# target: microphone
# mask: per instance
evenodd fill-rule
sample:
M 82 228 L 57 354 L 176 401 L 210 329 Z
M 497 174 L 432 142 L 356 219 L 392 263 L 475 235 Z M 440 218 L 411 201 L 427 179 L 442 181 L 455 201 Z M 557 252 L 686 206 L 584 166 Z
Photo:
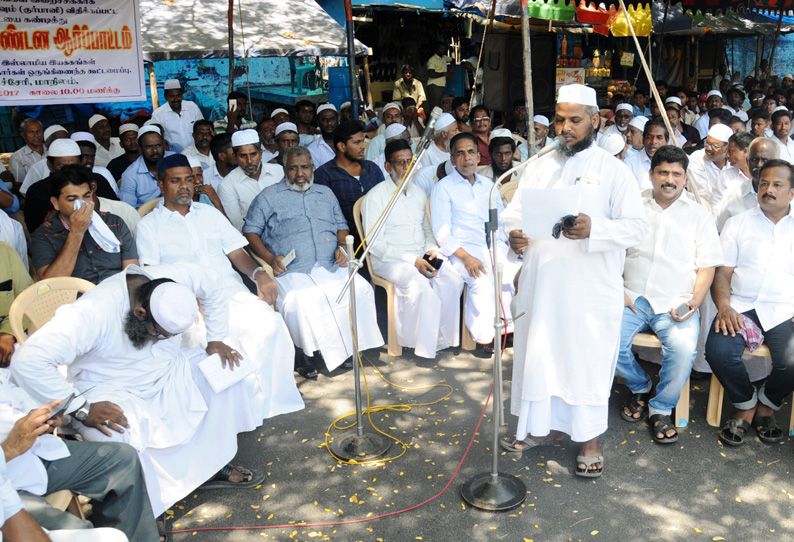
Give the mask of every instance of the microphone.
M 544 147 L 534 155 L 522 164 L 522 165 L 539 158 L 553 151 L 558 149 L 561 145 L 565 143 L 565 139 L 562 135 L 558 135 L 553 139 Z
M 443 111 L 440 107 L 436 106 L 432 110 L 424 131 L 418 144 L 416 148 L 418 153 L 422 146 L 428 144 L 432 135 L 434 131 L 434 127 L 437 121 L 443 112 Z

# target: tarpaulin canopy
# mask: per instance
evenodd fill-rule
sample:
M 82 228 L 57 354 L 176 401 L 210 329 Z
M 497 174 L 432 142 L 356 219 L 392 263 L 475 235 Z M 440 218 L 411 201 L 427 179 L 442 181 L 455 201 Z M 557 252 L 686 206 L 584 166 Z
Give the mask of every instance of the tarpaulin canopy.
M 345 30 L 313 0 L 235 0 L 234 5 L 235 57 L 314 56 L 347 56 L 347 42 Z M 228 58 L 228 22 L 227 18 L 228 0 L 140 0 L 143 56 L 147 61 L 205 58 Z M 361 56 L 367 55 L 367 46 L 356 40 L 356 55 Z M 242 27 L 239 19 L 242 9 Z

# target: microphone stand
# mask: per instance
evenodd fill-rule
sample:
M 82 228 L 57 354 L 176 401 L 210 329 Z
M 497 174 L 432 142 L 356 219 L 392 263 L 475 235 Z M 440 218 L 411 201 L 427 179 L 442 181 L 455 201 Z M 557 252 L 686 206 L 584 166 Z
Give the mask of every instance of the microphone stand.
M 553 147 L 509 169 L 496 180 L 489 195 L 489 220 L 485 223 L 486 243 L 492 249 L 494 286 L 494 301 L 495 307 L 494 328 L 493 403 L 492 401 L 494 427 L 492 443 L 492 459 L 490 472 L 481 472 L 468 479 L 461 488 L 461 496 L 470 506 L 489 511 L 505 511 L 515 508 L 526 500 L 526 486 L 518 477 L 498 472 L 499 436 L 499 427 L 504 424 L 503 396 L 502 347 L 502 334 L 506 324 L 502 316 L 502 286 L 503 264 L 498 261 L 497 241 L 499 220 L 494 200 L 494 196 L 502 182 L 516 170 L 559 147 L 562 141 L 556 138 L 550 143 Z
M 355 431 L 347 430 L 347 434 L 333 440 L 329 447 L 335 457 L 345 460 L 363 461 L 381 458 L 386 455 L 391 445 L 391 440 L 386 438 L 380 433 L 364 430 L 363 423 L 360 378 L 361 366 L 356 358 L 354 362 L 354 397 L 356 409 L 356 424 Z M 360 257 L 356 260 L 353 244 L 354 239 L 352 235 L 346 237 L 349 276 L 336 301 L 340 303 L 349 289 L 349 300 L 353 345 L 357 350 L 358 340 L 355 290 L 352 283 L 368 254 L 373 241 L 378 237 L 397 202 L 400 192 L 408 189 L 416 172 L 416 167 L 431 142 L 429 138 L 423 137 L 419 144 L 415 155 L 387 207 L 366 238 L 370 239 L 366 245 Z M 436 121 L 432 117 L 428 124 L 429 132 Z

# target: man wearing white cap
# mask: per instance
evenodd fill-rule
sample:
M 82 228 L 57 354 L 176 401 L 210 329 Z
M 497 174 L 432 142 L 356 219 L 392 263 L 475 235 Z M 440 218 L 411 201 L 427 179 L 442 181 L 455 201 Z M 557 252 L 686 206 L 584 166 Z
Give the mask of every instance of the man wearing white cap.
M 283 166 L 282 159 L 283 153 L 290 147 L 300 144 L 300 136 L 296 124 L 289 122 L 284 122 L 276 126 L 274 134 L 274 139 L 276 143 L 276 153 L 274 157 L 270 159 L 268 163 L 276 165 L 280 167 Z
M 167 80 L 164 86 L 164 96 L 167 103 L 161 106 L 152 113 L 151 121 L 162 126 L 164 131 L 163 136 L 169 143 L 173 152 L 179 152 L 192 144 L 193 123 L 204 118 L 199 108 L 193 101 L 183 100 L 183 90 L 178 79 Z
M 285 122 L 291 122 L 289 114 L 287 110 L 283 108 L 275 108 L 271 113 L 270 118 L 274 121 L 276 126 Z
M 161 194 L 156 178 L 157 164 L 161 159 L 175 153 L 164 149 L 164 141 L 159 128 L 155 126 L 150 125 L 142 127 L 138 132 L 138 141 L 141 151 L 141 156 L 126 169 L 122 175 L 119 193 L 121 200 L 137 209 L 145 203 L 160 196 Z
M 377 135 L 371 139 L 366 149 L 366 160 L 374 161 L 380 155 L 384 152 L 386 143 L 385 129 L 392 124 L 402 124 L 403 118 L 401 105 L 396 103 L 388 103 L 383 108 L 381 115 L 383 122 L 377 131 Z
M 344 296 L 338 304 L 336 298 L 348 276 L 344 246 L 349 230 L 337 198 L 330 189 L 315 182 L 311 156 L 305 147 L 295 146 L 285 152 L 284 180 L 263 190 L 254 200 L 245 219 L 244 233 L 254 253 L 272 267 L 278 289 L 277 308 L 283 316 L 298 351 L 294 368 L 305 378 L 317 378 L 314 353 L 320 351 L 329 372 L 342 365 L 352 368 L 354 349 L 349 328 L 349 296 Z M 384 341 L 378 328 L 372 287 L 359 276 L 354 279 L 358 325 L 358 351 L 380 347 Z M 284 262 L 286 255 L 295 255 L 291 262 Z
M 794 162 L 794 141 L 791 140 L 790 134 L 792 127 L 792 114 L 784 107 L 780 107 L 771 115 L 771 126 L 773 134 L 771 138 L 780 147 L 780 158 L 790 163 Z
M 608 127 L 602 132 L 602 136 L 613 134 L 625 135 L 628 126 L 633 117 L 633 106 L 627 103 L 621 103 L 616 106 L 613 119 L 615 123 Z
M 206 169 L 214 165 L 215 161 L 210 150 L 210 143 L 215 134 L 212 122 L 205 120 L 200 120 L 193 124 L 193 143 L 182 151 L 183 155 L 196 158 L 202 163 L 202 167 Z
M 386 138 L 385 140 L 387 145 L 392 141 L 399 140 L 404 140 L 408 142 L 412 150 L 415 146 L 412 141 L 408 129 L 402 124 L 395 123 L 390 125 L 386 130 L 384 134 Z M 379 166 L 385 179 L 389 177 L 389 174 L 385 167 L 385 152 L 375 158 L 374 162 Z
M 426 210 L 427 197 L 421 189 L 412 184 L 398 196 L 395 209 L 389 216 L 380 236 L 370 245 L 374 272 L 396 284 L 396 329 L 398 342 L 401 346 L 413 348 L 416 356 L 433 359 L 437 351 L 460 344 L 460 297 L 464 284 L 462 279 L 449 263 L 438 259 L 438 247 L 433 235 Z M 389 203 L 412 158 L 412 151 L 407 141 L 397 140 L 386 145 L 386 167 L 390 177 L 378 184 L 366 195 L 361 208 L 364 231 L 370 231 Z
M 42 122 L 37 119 L 28 117 L 23 120 L 19 126 L 19 134 L 25 143 L 24 146 L 16 151 L 10 156 L 8 169 L 13 177 L 16 183 L 22 183 L 29 168 L 44 157 L 45 149 L 43 143 L 44 139 Z M 9 184 L 8 188 L 12 188 Z
M 31 166 L 23 179 L 17 179 L 19 192 L 24 196 L 31 185 L 46 177 L 50 174 L 50 170 L 47 164 L 48 149 L 51 144 L 58 139 L 67 139 L 70 137 L 68 131 L 60 125 L 53 125 L 44 130 L 44 146 L 45 150 L 44 157 Z
M 335 157 L 335 153 L 333 149 L 333 132 L 339 124 L 339 115 L 336 108 L 333 104 L 323 104 L 318 107 L 316 115 L 320 133 L 320 137 L 318 137 L 311 143 L 307 147 L 312 157 L 314 168 L 318 168 Z
M 108 184 L 118 196 L 118 184 L 113 177 L 107 168 L 96 165 L 95 161 L 96 155 L 96 150 L 98 146 L 94 137 L 90 132 L 74 132 L 70 137 L 70 139 L 77 142 L 81 150 L 81 163 L 91 169 L 93 173 L 98 174 L 104 177 Z
M 669 144 L 670 138 L 666 126 L 661 118 L 657 118 L 645 121 L 643 132 L 643 148 L 631 157 L 626 159 L 625 163 L 629 168 L 634 176 L 642 192 L 653 187 L 650 178 L 650 167 L 653 156 L 658 149 L 663 146 Z
M 535 139 L 536 143 L 535 148 L 536 153 L 546 146 L 548 142 L 548 137 L 550 130 L 549 126 L 550 122 L 546 116 L 542 115 L 535 115 L 533 118 L 533 123 L 535 134 Z M 528 141 L 526 141 L 517 146 L 520 153 L 520 162 L 526 161 L 529 157 L 528 146 Z
M 95 138 L 97 146 L 97 150 L 95 160 L 96 165 L 103 167 L 107 167 L 111 160 L 125 153 L 120 144 L 119 138 L 111 137 L 111 128 L 108 120 L 105 116 L 98 114 L 94 114 L 88 121 L 89 130 Z
M 256 368 L 256 377 L 250 380 L 256 403 L 250 406 L 260 419 L 303 409 L 303 403 L 297 390 L 293 376 L 293 360 L 294 352 L 290 336 L 282 317 L 269 306 L 276 301 L 277 291 L 276 285 L 264 269 L 258 266 L 245 250 L 248 242 L 229 222 L 221 212 L 211 206 L 192 201 L 194 190 L 193 173 L 183 157 L 176 155 L 160 161 L 159 176 L 164 202 L 143 218 L 139 224 L 136 239 L 141 263 L 146 266 L 190 262 L 215 271 L 229 301 L 229 336 L 225 342 L 240 351 L 245 363 L 252 363 Z M 201 325 L 189 332 L 183 341 L 183 346 L 207 346 Z M 251 293 L 244 285 L 238 272 L 251 278 L 257 288 L 258 296 Z
M 217 191 L 225 213 L 231 223 L 238 230 L 242 230 L 244 218 L 253 199 L 265 188 L 279 182 L 283 177 L 283 169 L 276 164 L 261 163 L 261 146 L 258 133 L 254 130 L 237 130 L 232 136 L 232 145 L 238 166 L 221 181 Z M 293 132 L 297 144 L 297 131 Z M 292 123 L 282 123 L 279 127 L 287 125 Z
M 10 367 L 15 381 L 40 403 L 69 396 L 73 392 L 84 394 L 67 408 L 75 428 L 85 441 L 126 442 L 139 452 L 153 513 L 157 516 L 214 475 L 209 487 L 255 487 L 265 476 L 237 467 L 223 467 L 237 454 L 237 433 L 254 429 L 262 423 L 263 411 L 251 375 L 216 393 L 209 377 L 197 364 L 214 353 L 221 359 L 211 359 L 206 371 L 226 370 L 246 360 L 224 341 L 229 333 L 229 305 L 218 274 L 194 263 L 141 267 L 131 266 L 101 283 L 71 304 L 60 308 L 54 318 L 28 339 L 15 353 Z M 197 298 L 203 315 L 208 341 L 206 349 L 181 347 L 182 334 L 193 326 L 199 314 Z M 67 368 L 67 378 L 62 377 L 58 367 Z
M 622 134 L 611 133 L 603 136 L 598 143 L 598 146 L 606 151 L 620 160 L 623 160 L 627 144 Z
M 734 132 L 725 124 L 716 124 L 710 128 L 704 143 L 704 148 L 691 153 L 688 173 L 700 196 L 708 201 L 714 210 L 719 202 L 717 191 L 717 181 L 721 171 L 728 166 L 727 159 L 728 141 Z
M 560 87 L 555 118 L 556 132 L 565 138 L 565 145 L 540 159 L 524 173 L 513 199 L 503 214 L 504 229 L 509 235 L 511 248 L 524 257 L 516 296 L 515 311 L 522 316 L 516 320 L 511 412 L 518 417 L 516 437 L 502 440 L 503 448 L 519 451 L 561 440 L 566 432 L 576 442 L 582 442 L 576 462 L 576 475 L 588 477 L 600 476 L 605 462 L 597 439 L 607 428 L 608 404 L 618 352 L 623 300 L 622 272 L 626 249 L 640 243 L 649 230 L 636 181 L 627 167 L 595 144 L 596 129 L 600 122 L 595 89 L 575 84 Z M 553 190 L 565 189 L 579 192 L 578 214 L 574 226 L 561 232 L 564 239 L 532 240 L 522 232 L 524 212 L 533 212 L 533 201 L 523 199 L 526 188 Z
M 138 141 L 138 126 L 133 123 L 124 123 L 119 128 L 119 135 L 120 145 L 124 152 L 123 154 L 111 160 L 107 167 L 114 179 L 119 183 L 125 170 L 140 157 L 141 153 Z
M 718 90 L 710 90 L 707 95 L 706 105 L 707 111 L 711 111 L 717 109 L 723 108 L 723 100 L 722 93 Z M 696 122 L 694 126 L 698 131 L 702 139 L 706 138 L 709 128 L 709 117 L 707 114 L 701 116 Z
M 493 182 L 497 182 L 498 178 L 509 169 L 518 164 L 513 159 L 516 148 L 516 144 L 511 132 L 505 128 L 501 128 L 491 132 L 488 151 L 492 159 L 491 165 L 477 167 L 477 173 L 487 178 Z M 503 184 L 520 178 L 523 168 L 512 173 L 509 177 L 504 180 Z
M 628 144 L 624 158 L 624 162 L 644 149 L 643 137 L 644 129 L 645 125 L 649 120 L 647 116 L 635 116 L 630 122 L 626 132 L 626 140 Z
M 459 131 L 455 118 L 449 113 L 443 113 L 438 119 L 434 127 L 434 144 L 430 145 L 425 152 L 419 164 L 422 168 L 431 166 L 435 167 L 442 162 L 449 160 L 450 156 L 449 151 L 449 144 L 451 140 Z

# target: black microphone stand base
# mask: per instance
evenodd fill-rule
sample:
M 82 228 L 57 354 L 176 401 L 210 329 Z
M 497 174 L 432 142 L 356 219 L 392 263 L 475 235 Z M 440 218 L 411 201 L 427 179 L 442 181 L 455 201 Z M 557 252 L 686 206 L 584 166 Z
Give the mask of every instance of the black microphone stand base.
M 515 476 L 499 473 L 495 477 L 489 472 L 484 472 L 476 475 L 465 482 L 461 489 L 461 495 L 464 501 L 472 507 L 487 511 L 498 512 L 511 510 L 524 502 L 526 498 L 526 488 L 523 482 Z
M 376 460 L 386 456 L 391 445 L 392 441 L 379 433 L 371 432 L 364 432 L 360 436 L 357 430 L 353 429 L 347 436 L 336 437 L 330 444 L 329 447 L 332 454 L 339 459 L 347 461 L 363 461 Z

